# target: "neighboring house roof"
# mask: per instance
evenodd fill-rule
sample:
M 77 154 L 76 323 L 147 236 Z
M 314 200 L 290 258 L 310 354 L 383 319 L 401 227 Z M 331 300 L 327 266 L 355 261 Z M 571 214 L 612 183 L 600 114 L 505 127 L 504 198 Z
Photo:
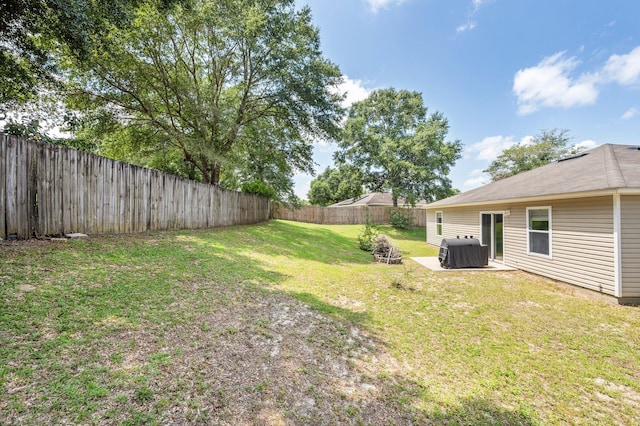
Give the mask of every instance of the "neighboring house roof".
M 376 192 L 362 195 L 351 199 L 345 200 L 329 206 L 330 207 L 341 207 L 364 206 L 393 206 L 392 193 L 384 193 Z M 404 198 L 398 198 L 398 206 L 403 206 L 406 204 Z M 416 202 L 416 207 L 425 206 L 427 203 L 423 201 Z
M 574 195 L 604 191 L 612 191 L 622 189 L 631 189 L 640 190 L 640 146 L 605 144 L 573 156 L 486 185 L 430 204 L 426 208 L 480 204 L 518 199 L 538 198 Z

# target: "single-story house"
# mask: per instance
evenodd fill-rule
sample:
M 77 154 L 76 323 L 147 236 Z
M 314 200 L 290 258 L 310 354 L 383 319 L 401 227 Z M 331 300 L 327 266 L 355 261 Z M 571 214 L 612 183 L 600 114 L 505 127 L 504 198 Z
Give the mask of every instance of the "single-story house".
M 361 196 L 342 201 L 329 206 L 327 207 L 344 207 L 367 206 L 369 207 L 374 206 L 393 206 L 392 194 L 390 193 L 373 192 L 361 195 Z M 416 201 L 415 207 L 420 208 L 424 207 L 428 204 L 424 200 Z M 400 197 L 398 200 L 398 206 L 401 207 L 407 205 L 405 199 Z
M 438 247 L 443 238 L 453 238 L 473 235 L 489 248 L 490 258 L 505 265 L 616 297 L 619 303 L 640 303 L 640 146 L 606 144 L 544 166 L 427 205 L 427 243 Z

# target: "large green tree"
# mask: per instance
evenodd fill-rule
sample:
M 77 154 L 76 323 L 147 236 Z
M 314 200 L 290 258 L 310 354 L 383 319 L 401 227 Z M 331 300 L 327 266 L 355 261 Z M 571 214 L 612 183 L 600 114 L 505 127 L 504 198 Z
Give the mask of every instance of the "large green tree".
M 114 146 L 104 149 L 138 155 L 142 150 L 155 157 L 180 158 L 182 163 L 192 165 L 201 181 L 218 184 L 223 175 L 247 167 L 247 161 L 257 160 L 251 153 L 259 153 L 260 161 L 273 164 L 284 161 L 291 167 L 286 172 L 312 169 L 310 147 L 312 138 L 333 138 L 338 132 L 338 125 L 343 113 L 335 89 L 342 77 L 338 68 L 321 55 L 318 30 L 311 24 L 310 8 L 296 9 L 294 0 L 192 0 L 187 8 L 180 4 L 166 10 L 149 3 L 138 8 L 132 25 L 109 33 L 108 49 L 95 49 L 89 61 L 77 64 L 78 71 L 72 76 L 76 86 L 76 106 L 101 108 L 105 132 L 101 136 Z M 140 142 L 124 136 L 132 127 L 148 136 Z
M 504 150 L 489 166 L 484 172 L 491 176 L 492 181 L 500 180 L 541 166 L 560 159 L 568 155 L 576 153 L 580 151 L 578 147 L 570 145 L 570 139 L 568 130 L 552 129 L 554 130 L 544 130 L 530 141 L 514 145 Z
M 338 168 L 334 168 L 328 167 L 311 182 L 308 194 L 308 201 L 314 205 L 327 206 L 351 198 L 357 197 L 363 193 L 363 186 L 358 171 L 353 167 L 349 165 L 344 165 Z
M 85 61 L 90 57 L 91 49 L 104 48 L 108 33 L 113 26 L 120 27 L 126 26 L 130 21 L 135 7 L 146 0 L 113 0 L 109 1 L 77 0 L 41 0 L 37 1 L 15 0 L 3 0 L 0 5 L 0 105 L 11 103 L 11 107 L 34 99 L 43 86 L 51 86 L 60 80 L 57 52 L 64 51 L 79 61 Z M 165 7 L 178 0 L 165 0 L 155 3 L 160 7 Z
M 446 141 L 449 127 L 447 119 L 439 112 L 428 115 L 420 93 L 390 88 L 373 91 L 367 99 L 355 103 L 351 106 L 342 136 L 338 144 L 340 149 L 336 154 L 336 161 L 340 164 L 351 164 L 358 169 L 366 187 L 375 191 L 391 191 L 394 203 L 397 207 L 397 198 L 403 197 L 413 204 L 418 199 L 433 200 L 443 198 L 452 194 L 451 182 L 448 176 L 451 167 L 460 156 L 462 148 L 460 141 Z
M 255 186 L 256 181 L 266 185 L 273 190 L 273 198 L 291 205 L 298 205 L 300 201 L 294 192 L 294 186 L 293 175 L 297 172 L 313 173 L 313 154 L 312 145 L 308 143 L 301 143 L 285 133 L 271 132 L 278 126 L 266 126 L 262 125 L 249 128 L 239 147 L 236 151 L 239 158 L 234 159 L 235 166 L 232 170 L 227 168 L 220 185 L 233 189 L 240 189 L 244 191 L 247 185 Z

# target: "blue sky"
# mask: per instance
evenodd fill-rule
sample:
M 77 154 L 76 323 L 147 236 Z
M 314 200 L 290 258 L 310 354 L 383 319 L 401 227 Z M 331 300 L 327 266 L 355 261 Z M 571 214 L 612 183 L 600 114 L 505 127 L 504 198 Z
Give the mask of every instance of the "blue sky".
M 573 143 L 591 147 L 605 143 L 640 144 L 640 1 L 628 0 L 297 0 L 298 5 L 307 5 L 311 8 L 315 24 L 320 30 L 322 49 L 326 57 L 339 66 L 345 77 L 344 89 L 350 102 L 363 99 L 371 90 L 391 87 L 421 92 L 429 112 L 441 111 L 448 119 L 450 125 L 449 140 L 459 139 L 465 147 L 462 159 L 457 162 L 451 174 L 454 187 L 466 191 L 489 181 L 482 171 L 505 148 L 528 139 L 546 129 L 568 129 Z M 318 143 L 313 151 L 318 173 L 333 164 L 332 154 L 336 147 L 331 143 Z M 313 176 L 299 175 L 295 177 L 297 194 L 305 199 Z

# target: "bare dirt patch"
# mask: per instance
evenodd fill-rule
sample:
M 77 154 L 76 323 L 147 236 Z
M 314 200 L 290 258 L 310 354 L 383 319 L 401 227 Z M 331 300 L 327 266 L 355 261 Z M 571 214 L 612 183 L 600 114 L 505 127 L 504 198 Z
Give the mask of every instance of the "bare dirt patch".
M 172 423 L 207 422 L 227 424 L 345 424 L 361 422 L 375 424 L 411 423 L 415 415 L 408 408 L 387 399 L 395 379 L 382 380 L 364 368 L 363 361 L 369 354 L 381 352 L 379 345 L 364 333 L 309 309 L 306 305 L 285 296 L 270 294 L 256 300 L 230 305 L 214 314 L 195 318 L 196 326 L 181 326 L 166 332 L 167 347 L 180 347 L 182 352 L 157 379 L 161 388 L 169 389 L 183 386 L 187 388 L 182 402 L 168 407 L 162 417 Z M 234 300 L 244 299 L 241 290 L 237 290 Z M 383 361 L 376 367 L 380 373 L 386 368 Z
M 115 317 L 95 326 L 116 328 L 108 337 L 88 346 L 67 349 L 65 369 L 80 377 L 84 370 L 104 370 L 102 386 L 110 390 L 96 399 L 97 408 L 90 413 L 91 422 L 101 424 L 130 422 L 142 413 L 154 413 L 154 418 L 165 424 L 277 425 L 283 424 L 413 424 L 421 416 L 418 411 L 398 401 L 398 388 L 404 394 L 418 394 L 419 386 L 394 373 L 394 362 L 379 342 L 358 328 L 313 310 L 306 305 L 284 294 L 257 291 L 242 284 L 232 287 L 204 281 L 196 283 L 198 288 L 211 287 L 219 299 L 228 301 L 205 312 L 195 312 L 190 321 L 177 324 L 144 323 L 132 328 Z M 43 407 L 24 418 L 18 413 L 9 413 L 12 418 L 44 423 L 74 422 L 75 414 L 62 407 L 48 407 L 22 383 L 9 380 L 4 387 L 13 397 L 22 399 L 24 407 Z M 90 364 L 78 365 L 78 360 L 92 360 Z M 43 370 L 43 377 L 33 379 L 39 382 L 48 380 Z

